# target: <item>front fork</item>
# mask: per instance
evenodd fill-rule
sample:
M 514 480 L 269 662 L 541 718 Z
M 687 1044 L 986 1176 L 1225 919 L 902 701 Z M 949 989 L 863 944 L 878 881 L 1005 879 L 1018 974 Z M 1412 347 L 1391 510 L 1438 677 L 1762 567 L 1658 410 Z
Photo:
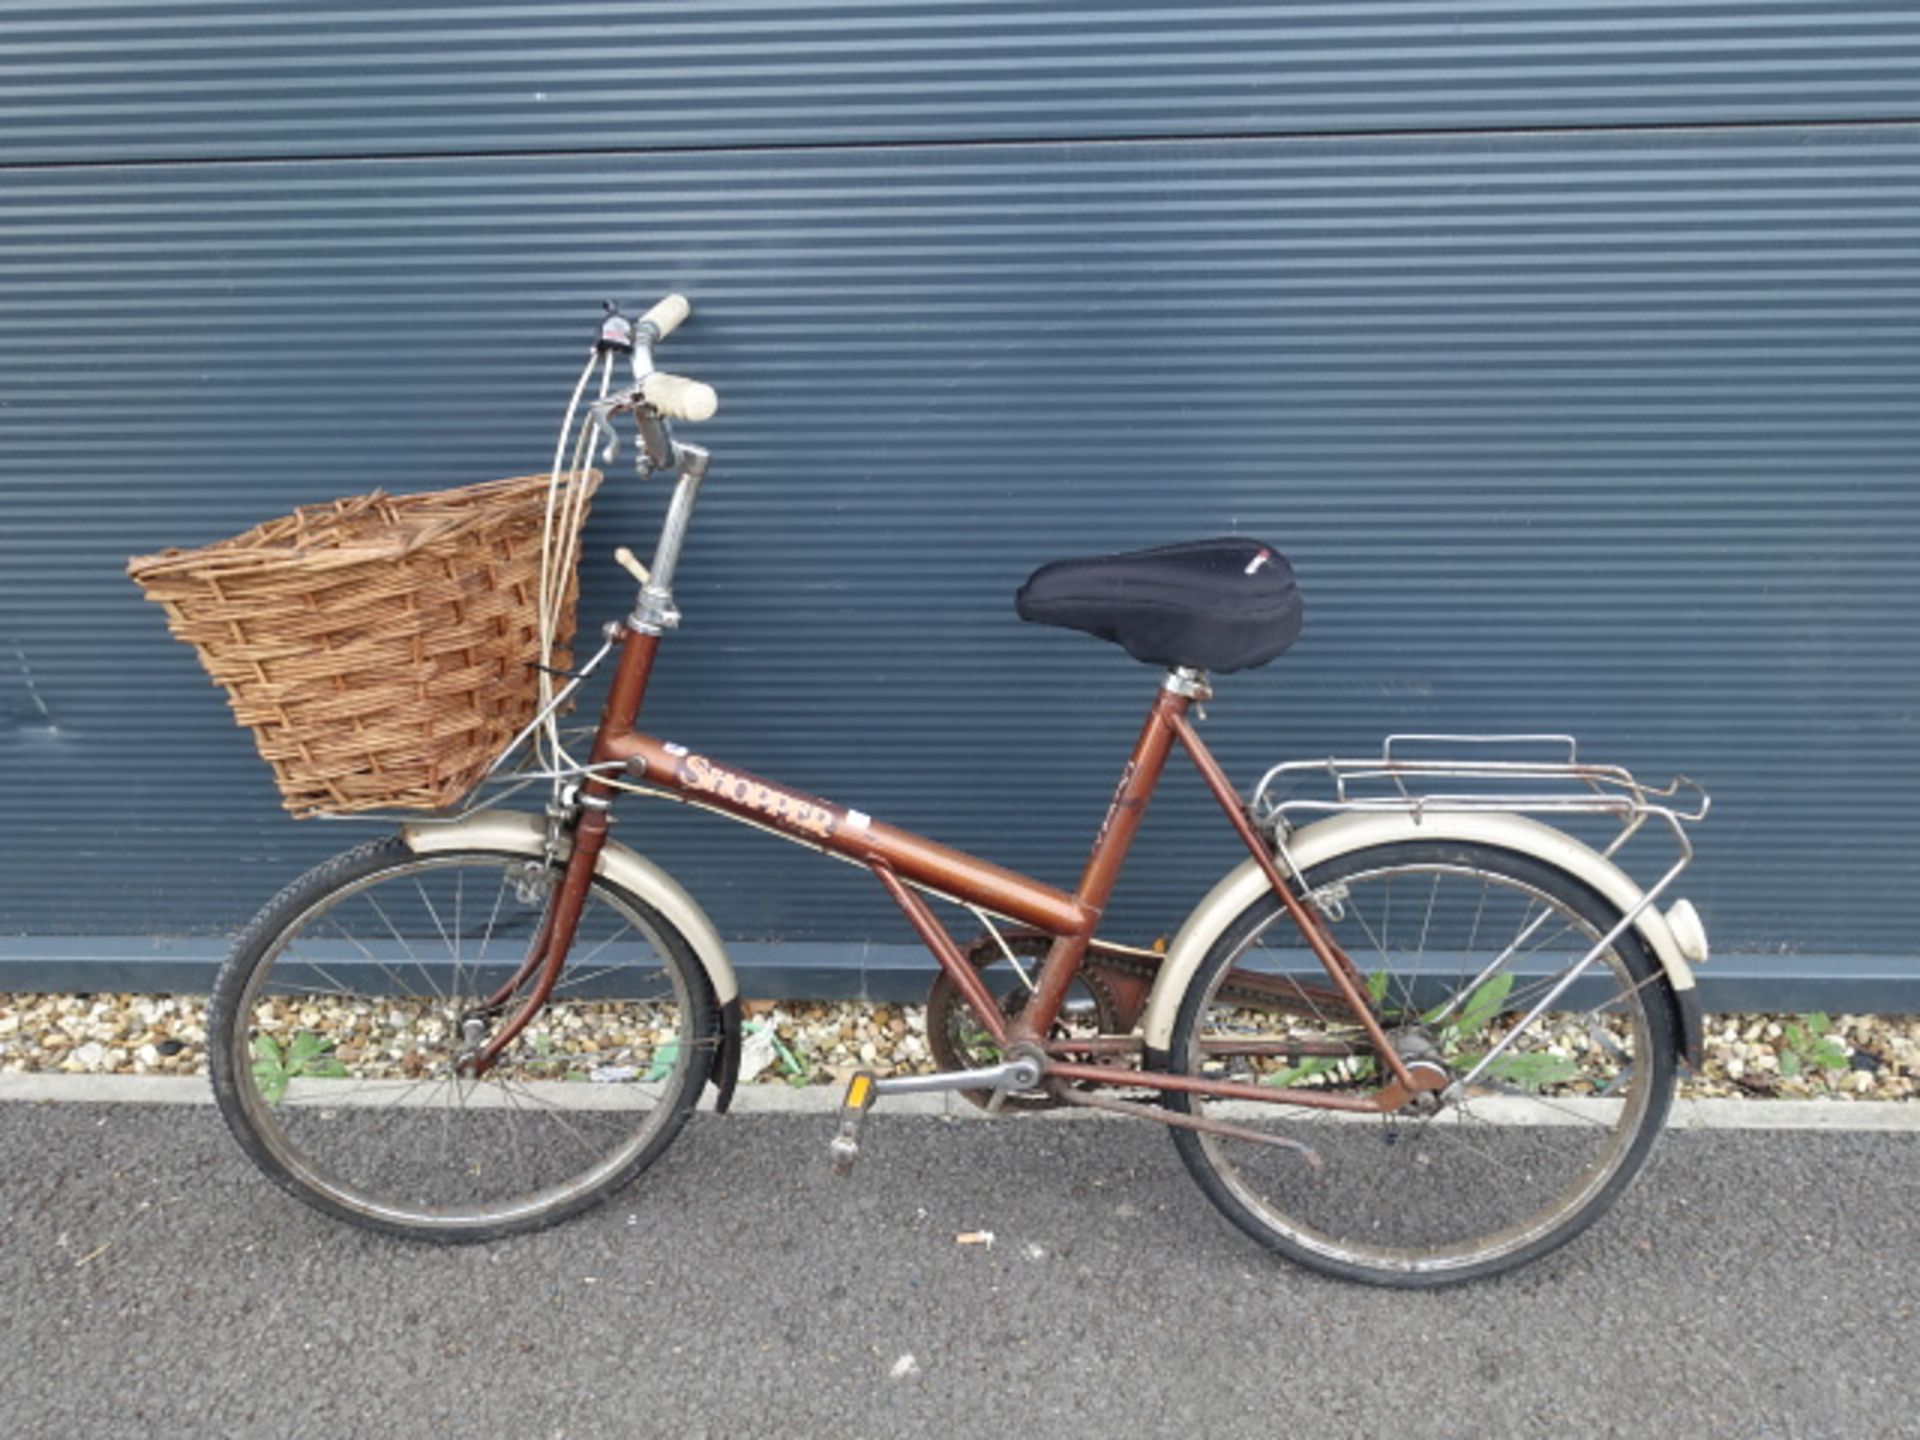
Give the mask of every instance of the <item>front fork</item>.
M 610 826 L 614 789 L 590 770 L 573 805 L 555 818 L 548 848 L 550 856 L 557 851 L 560 834 L 571 823 L 571 849 L 538 930 L 518 970 L 480 1008 L 461 1019 L 463 1023 L 496 1017 L 531 980 L 532 986 L 512 1015 L 485 1042 L 462 1056 L 456 1067 L 477 1077 L 486 1073 L 540 1012 L 552 994 L 571 947 Z M 607 737 L 628 732 L 637 718 L 659 642 L 659 634 L 628 629 L 620 633 L 621 653 L 595 739 L 590 765 L 599 765 L 612 759 L 606 752 Z
M 566 867 L 552 890 L 540 926 L 516 972 L 480 1006 L 462 1017 L 463 1024 L 498 1016 L 531 979 L 532 985 L 516 1011 L 476 1049 L 463 1055 L 458 1066 L 477 1078 L 487 1073 L 503 1053 L 543 1009 L 552 994 L 571 947 L 610 824 L 610 800 L 583 796 Z

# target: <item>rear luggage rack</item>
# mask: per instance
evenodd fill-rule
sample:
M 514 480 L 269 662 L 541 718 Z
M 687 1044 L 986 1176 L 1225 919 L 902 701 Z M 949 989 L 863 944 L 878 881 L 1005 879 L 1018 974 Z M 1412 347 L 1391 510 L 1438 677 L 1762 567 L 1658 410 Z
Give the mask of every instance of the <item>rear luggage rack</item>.
M 1474 735 L 1408 734 L 1388 736 L 1377 758 L 1286 761 L 1265 772 L 1249 804 L 1255 822 L 1285 831 L 1297 814 L 1381 811 L 1407 813 L 1486 811 L 1608 815 L 1630 830 L 1656 818 L 1669 825 L 1685 848 L 1684 825 L 1705 819 L 1711 803 L 1703 787 L 1684 775 L 1657 786 L 1643 783 L 1624 767 L 1581 761 L 1575 738 L 1565 735 Z M 1332 798 L 1292 793 L 1317 779 L 1331 782 Z M 1451 789 L 1451 782 L 1483 782 L 1474 788 Z

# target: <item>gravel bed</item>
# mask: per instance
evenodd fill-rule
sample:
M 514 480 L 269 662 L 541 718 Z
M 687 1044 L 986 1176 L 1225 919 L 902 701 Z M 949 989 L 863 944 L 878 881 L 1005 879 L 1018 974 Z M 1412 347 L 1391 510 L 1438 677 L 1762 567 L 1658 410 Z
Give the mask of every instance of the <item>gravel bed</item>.
M 1820 1026 L 1825 1017 L 1759 1014 L 1724 1014 L 1707 1016 L 1705 1069 L 1683 1079 L 1681 1094 L 1696 1097 L 1913 1099 L 1920 1096 L 1920 1016 L 1840 1015 Z M 40 1072 L 191 1075 L 205 1072 L 205 997 L 128 994 L 65 995 L 0 993 L 0 1073 Z M 930 1071 L 923 1006 L 853 1003 L 747 1001 L 748 1031 L 744 1069 L 757 1084 L 837 1084 L 862 1067 L 883 1075 Z

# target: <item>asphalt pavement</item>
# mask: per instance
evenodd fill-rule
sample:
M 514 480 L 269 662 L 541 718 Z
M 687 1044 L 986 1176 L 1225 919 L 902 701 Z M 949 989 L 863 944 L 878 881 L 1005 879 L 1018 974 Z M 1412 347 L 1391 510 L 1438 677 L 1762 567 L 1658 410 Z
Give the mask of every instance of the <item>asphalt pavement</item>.
M 535 1437 L 1195 1434 L 1227 1436 L 1920 1436 L 1920 1134 L 1750 1131 L 1668 1134 L 1649 1171 L 1609 1217 L 1570 1248 L 1506 1279 L 1414 1296 L 1324 1281 L 1266 1254 L 1214 1215 L 1156 1128 L 1111 1120 L 965 1122 L 874 1113 L 861 1166 L 848 1182 L 827 1173 L 827 1116 L 699 1116 L 658 1166 L 608 1208 L 555 1230 L 485 1248 L 439 1249 L 357 1233 L 299 1207 L 252 1172 L 209 1107 L 0 1103 L 0 1434 L 8 1437 L 441 1435 Z M 985 1230 L 992 1246 L 955 1240 Z

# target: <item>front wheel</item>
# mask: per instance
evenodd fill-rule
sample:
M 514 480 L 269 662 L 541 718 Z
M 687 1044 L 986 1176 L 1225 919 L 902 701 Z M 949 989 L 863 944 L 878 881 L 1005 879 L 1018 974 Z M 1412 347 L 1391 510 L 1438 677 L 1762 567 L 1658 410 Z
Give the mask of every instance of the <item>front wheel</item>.
M 1479 1278 L 1521 1265 L 1570 1240 L 1609 1207 L 1643 1165 L 1670 1107 L 1678 1049 L 1674 1006 L 1664 976 L 1631 929 L 1619 936 L 1546 1013 L 1493 1053 L 1529 1010 L 1617 924 L 1621 913 L 1575 877 L 1530 856 L 1475 842 L 1406 840 L 1339 855 L 1305 874 L 1309 907 L 1359 969 L 1371 1004 L 1403 1061 L 1444 1068 L 1453 1085 L 1432 1112 L 1387 1114 L 1169 1094 L 1171 1107 L 1289 1136 L 1313 1147 L 1325 1164 L 1314 1170 L 1293 1151 L 1181 1129 L 1172 1134 L 1183 1160 L 1208 1197 L 1243 1230 L 1296 1262 L 1343 1279 L 1418 1288 Z M 1228 926 L 1195 973 L 1177 1018 L 1170 1062 L 1175 1071 L 1345 1099 L 1370 1097 L 1386 1080 L 1386 1067 L 1271 893 L 1255 901 Z
M 421 855 L 394 837 L 359 847 L 319 866 L 284 890 L 249 924 L 216 980 L 209 1018 L 209 1056 L 219 1108 L 247 1154 L 282 1188 L 327 1214 L 367 1228 L 437 1241 L 480 1241 L 547 1226 L 607 1199 L 653 1162 L 683 1125 L 711 1070 L 715 1027 L 711 989 L 687 939 L 647 903 L 597 876 L 590 889 L 570 955 L 550 1000 L 486 1074 L 476 1079 L 459 1065 L 518 1004 L 486 1004 L 515 973 L 539 930 L 556 873 L 523 853 L 479 850 Z

